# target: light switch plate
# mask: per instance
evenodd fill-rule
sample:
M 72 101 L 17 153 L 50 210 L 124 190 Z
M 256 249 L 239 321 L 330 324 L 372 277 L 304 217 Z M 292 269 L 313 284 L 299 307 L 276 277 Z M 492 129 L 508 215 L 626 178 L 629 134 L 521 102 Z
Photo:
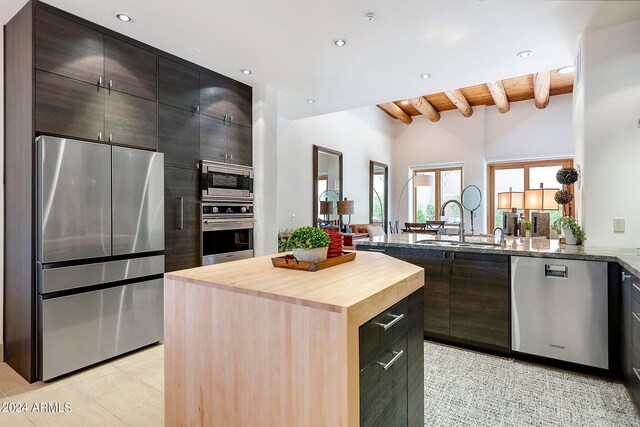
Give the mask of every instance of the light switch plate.
M 625 219 L 623 218 L 613 218 L 613 229 L 614 233 L 624 233 L 625 231 Z
M 291 221 L 295 221 L 296 220 L 296 216 L 295 214 L 291 214 Z

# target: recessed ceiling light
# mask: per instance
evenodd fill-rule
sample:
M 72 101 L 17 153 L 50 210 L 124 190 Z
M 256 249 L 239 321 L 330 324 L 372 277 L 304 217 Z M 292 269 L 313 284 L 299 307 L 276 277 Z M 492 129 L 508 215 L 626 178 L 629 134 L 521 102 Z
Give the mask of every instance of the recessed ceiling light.
M 420 77 L 423 79 L 427 79 L 431 78 L 431 74 L 429 73 L 425 73 L 420 75 Z
M 244 69 L 244 68 L 240 70 L 241 73 L 245 75 L 249 75 L 252 74 L 252 71 L 248 69 Z
M 408 105 L 410 103 L 406 100 L 404 100 L 400 102 L 402 103 L 400 104 L 404 105 Z
M 559 68 L 557 71 L 558 73 L 563 74 L 569 74 L 574 72 L 575 70 L 575 66 L 571 65 L 572 66 L 567 66 Z
M 525 58 L 529 56 L 534 52 L 527 50 L 526 51 L 522 51 L 517 53 L 517 56 L 521 58 Z
M 308 103 L 312 104 L 316 102 L 315 99 L 307 99 L 307 103 Z
M 116 17 L 120 20 L 124 22 L 128 22 L 132 21 L 132 19 L 129 15 L 123 14 L 117 14 Z
M 334 41 L 334 44 L 339 47 L 346 45 L 347 41 L 344 39 L 339 38 Z

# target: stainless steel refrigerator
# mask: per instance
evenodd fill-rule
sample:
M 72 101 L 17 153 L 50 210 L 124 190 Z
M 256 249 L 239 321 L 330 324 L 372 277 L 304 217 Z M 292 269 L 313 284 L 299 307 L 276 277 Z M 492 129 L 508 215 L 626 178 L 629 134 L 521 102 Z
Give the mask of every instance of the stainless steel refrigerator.
M 45 381 L 163 339 L 164 195 L 163 154 L 130 148 L 44 136 L 36 138 L 37 154 L 37 261 L 39 378 Z

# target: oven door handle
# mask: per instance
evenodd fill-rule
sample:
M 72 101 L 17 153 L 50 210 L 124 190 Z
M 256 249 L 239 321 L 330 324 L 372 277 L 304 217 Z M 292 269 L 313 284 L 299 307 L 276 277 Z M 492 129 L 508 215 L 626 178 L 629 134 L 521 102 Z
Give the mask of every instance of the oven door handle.
M 203 220 L 204 225 L 205 224 L 214 224 L 218 223 L 223 224 L 236 223 L 240 224 L 249 223 L 254 223 L 255 221 L 256 220 L 246 218 L 248 219 L 240 219 L 242 220 L 234 219 L 223 219 L 207 220 Z

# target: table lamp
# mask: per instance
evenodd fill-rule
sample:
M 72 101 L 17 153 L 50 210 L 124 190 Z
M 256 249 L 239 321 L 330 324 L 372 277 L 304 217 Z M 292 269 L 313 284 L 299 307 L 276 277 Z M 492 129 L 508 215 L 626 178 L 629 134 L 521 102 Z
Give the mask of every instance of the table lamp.
M 503 225 L 505 234 L 510 235 L 516 235 L 518 219 L 517 209 L 524 209 L 524 192 L 514 192 L 510 186 L 509 191 L 498 193 L 498 209 L 507 209 L 511 211 L 503 213 Z
M 536 211 L 531 213 L 532 231 L 532 236 L 543 236 L 550 237 L 550 213 L 541 211 L 548 210 L 557 210 L 559 206 L 555 199 L 555 194 L 559 189 L 550 189 L 544 188 L 543 183 L 540 183 L 540 188 L 531 190 L 525 190 L 525 194 L 524 199 L 525 209 L 534 210 Z
M 321 215 L 325 215 L 325 221 L 329 221 L 329 215 L 333 214 L 334 212 L 334 202 L 332 201 L 327 200 L 323 200 L 321 201 L 320 202 L 320 213 Z
M 341 224 L 342 222 L 342 215 L 349 215 L 349 220 L 348 224 L 342 224 L 342 231 L 346 233 L 351 231 L 350 227 L 349 227 L 352 214 L 355 214 L 354 204 L 354 200 L 348 200 L 345 196 L 344 200 L 337 201 L 337 212 L 340 217 Z

